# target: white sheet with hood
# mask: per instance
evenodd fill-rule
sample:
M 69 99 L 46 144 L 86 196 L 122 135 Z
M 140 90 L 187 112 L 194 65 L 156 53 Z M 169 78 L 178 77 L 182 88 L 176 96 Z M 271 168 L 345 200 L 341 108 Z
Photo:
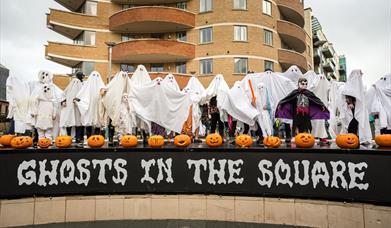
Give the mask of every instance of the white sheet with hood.
M 225 80 L 223 75 L 221 74 L 217 74 L 206 89 L 202 97 L 201 104 L 205 104 L 209 103 L 210 99 L 215 96 L 216 96 L 217 104 L 217 108 L 219 109 L 220 115 L 220 120 L 224 122 L 228 122 L 228 117 L 226 112 L 222 108 L 225 101 L 228 97 L 229 87 Z
M 169 87 L 176 91 L 180 91 L 180 88 L 176 80 L 174 75 L 170 74 L 169 74 L 165 76 L 162 82 L 165 86 Z
M 294 65 L 290 66 L 285 72 L 281 73 L 281 75 L 288 78 L 296 85 L 298 84 L 298 79 L 303 77 L 303 73 L 301 71 L 298 66 Z
M 266 88 L 264 83 L 260 82 L 256 87 L 255 92 L 253 93 L 255 93 L 257 97 L 256 102 L 256 107 L 259 113 L 257 120 L 262 130 L 263 136 L 264 137 L 271 136 L 273 133 L 273 124 L 272 119 L 273 119 L 271 115 L 272 111 L 270 103 L 270 100 L 268 96 L 268 88 Z
M 155 122 L 168 130 L 180 133 L 184 123 L 187 119 L 191 102 L 189 94 L 180 91 L 176 91 L 171 87 L 164 84 L 162 79 L 159 77 L 151 82 L 141 86 L 133 85 L 129 97 L 131 103 L 138 117 L 146 120 Z
M 129 94 L 131 88 L 130 84 L 130 80 L 126 72 L 120 71 L 114 77 L 109 83 L 106 88 L 106 93 L 102 96 L 101 101 L 106 115 L 101 115 L 100 119 L 106 119 L 106 116 L 112 120 L 112 125 L 115 127 L 119 126 L 119 118 L 121 110 L 120 111 L 121 101 L 124 94 Z M 104 123 L 107 121 L 100 121 Z
M 345 82 L 338 82 L 334 80 L 333 79 L 330 83 L 329 100 L 329 106 L 328 108 L 330 112 L 329 127 L 329 134 L 330 132 L 332 138 L 336 138 L 336 135 L 340 134 L 341 128 L 340 130 L 339 124 L 341 123 L 339 113 L 339 107 L 340 107 L 339 103 L 342 99 L 342 97 L 340 87 L 344 86 Z
M 83 82 L 81 81 L 77 78 L 73 78 L 65 89 L 62 96 L 62 101 L 65 101 L 66 104 L 65 107 L 61 107 L 60 122 L 60 127 L 64 128 L 66 127 L 81 126 L 80 118 L 80 114 L 79 110 L 76 105 L 73 101 L 76 97 L 80 90 L 82 86 Z
M 381 78 L 367 90 L 366 97 L 366 101 L 368 110 L 370 114 L 379 114 L 379 124 L 380 129 L 384 128 L 391 129 L 391 75 L 388 75 Z
M 29 114 L 28 116 L 29 106 L 30 88 L 27 83 L 21 80 L 17 76 L 12 75 L 7 78 L 6 83 L 6 99 L 9 103 L 8 113 L 7 118 L 13 118 L 15 125 L 15 133 L 25 133 L 25 131 L 31 129 L 31 125 L 28 124 L 29 120 Z
M 77 96 L 80 100 L 77 105 L 81 114 L 81 122 L 83 126 L 101 127 L 101 122 L 99 118 L 99 111 L 98 106 L 99 108 L 100 94 L 100 89 L 105 88 L 105 86 L 100 74 L 96 71 L 92 71 L 88 78 L 84 83 Z
M 351 96 L 356 98 L 356 102 L 354 116 L 359 123 L 359 138 L 361 143 L 372 143 L 372 136 L 369 121 L 369 115 L 368 110 L 366 106 L 365 95 L 365 91 L 362 79 L 362 74 L 361 70 L 354 70 L 350 75 L 345 85 L 340 87 L 340 92 L 341 96 L 339 101 L 338 101 L 340 113 L 340 117 L 342 125 L 342 133 L 346 133 L 350 122 L 353 118 L 353 112 L 347 106 L 345 99 L 345 95 Z
M 324 75 L 319 75 L 312 71 L 308 71 L 304 76 L 308 81 L 308 84 L 307 89 L 313 92 L 326 106 L 327 107 L 329 107 L 329 96 L 330 83 Z M 311 120 L 312 130 L 311 134 L 312 133 L 315 137 L 323 139 L 323 138 L 327 138 L 328 136 L 326 129 L 326 121 L 324 120 Z M 333 132 L 332 136 L 336 136 Z
M 205 91 L 205 89 L 201 83 L 195 76 L 191 77 L 183 91 L 190 94 L 190 98 L 192 105 L 192 133 L 194 134 L 197 129 L 201 126 L 201 119 L 202 113 L 200 107 L 200 103 L 203 95 Z

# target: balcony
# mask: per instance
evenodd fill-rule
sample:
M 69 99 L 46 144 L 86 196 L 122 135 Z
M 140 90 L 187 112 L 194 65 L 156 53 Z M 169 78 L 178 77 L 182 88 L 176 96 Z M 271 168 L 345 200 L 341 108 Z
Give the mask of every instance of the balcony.
M 81 62 L 85 61 L 107 61 L 107 54 L 101 55 L 97 55 L 96 46 L 79 45 L 62 43 L 58 42 L 48 42 L 48 45 L 45 45 L 45 54 L 46 58 L 57 63 L 70 67 L 73 67 Z M 97 56 L 101 58 L 98 60 L 96 59 Z
M 54 0 L 58 3 L 68 9 L 72 11 L 76 11 L 83 5 L 86 0 Z
M 163 4 L 176 3 L 181 2 L 185 2 L 189 0 L 131 0 L 133 1 L 125 0 L 111 0 L 112 2 L 120 4 L 128 4 L 130 3 L 136 5 L 150 5 Z
M 302 72 L 306 72 L 308 69 L 307 60 L 304 55 L 301 54 L 291 50 L 281 49 L 279 49 L 278 52 L 278 59 L 281 66 L 284 71 L 290 67 L 290 66 L 295 65 L 299 67 Z
M 108 25 L 106 21 L 102 18 L 96 16 L 92 16 L 79 13 L 70 12 L 59 10 L 54 9 L 50 9 L 50 12 L 47 16 L 47 26 L 51 29 L 58 33 L 63 35 L 71 39 L 75 38 L 84 30 L 91 30 L 108 29 Z
M 306 50 L 306 46 L 305 42 L 306 36 L 305 31 L 300 27 L 293 23 L 287 21 L 279 20 L 277 22 L 277 30 L 280 36 L 284 43 L 286 43 L 286 44 L 297 52 L 302 53 Z
M 334 57 L 333 52 L 334 51 L 332 51 L 330 46 L 324 46 L 323 48 L 322 46 L 322 51 L 323 55 L 327 58 L 332 58 Z
M 132 40 L 120 43 L 113 47 L 113 61 L 119 63 L 157 63 L 178 62 L 187 61 L 191 59 L 195 58 L 195 45 L 189 43 L 172 40 L 141 39 L 143 40 Z
M 304 7 L 302 3 L 301 4 L 299 0 L 277 0 L 277 5 L 284 19 L 285 19 L 293 23 L 294 23 L 303 28 L 305 23 L 304 16 Z
M 115 32 L 130 33 L 160 33 L 182 31 L 194 28 L 195 24 L 195 14 L 187 11 L 175 8 L 170 7 L 154 6 L 144 6 L 142 7 L 135 7 L 120 11 L 111 16 L 109 20 L 110 30 Z
M 323 62 L 322 65 L 324 71 L 330 73 L 335 71 L 335 67 L 332 63 L 331 61 L 327 60 Z

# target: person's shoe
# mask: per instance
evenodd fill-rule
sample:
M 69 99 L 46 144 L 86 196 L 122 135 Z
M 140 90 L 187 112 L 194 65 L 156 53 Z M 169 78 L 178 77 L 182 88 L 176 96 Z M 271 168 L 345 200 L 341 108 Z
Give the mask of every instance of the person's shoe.
M 235 140 L 231 140 L 230 139 L 229 144 L 234 145 L 236 144 Z
M 194 139 L 193 142 L 194 143 L 202 143 L 202 140 L 198 139 Z
M 263 143 L 264 138 L 260 138 L 257 140 L 257 144 L 261 146 L 265 145 Z
M 331 143 L 326 139 L 328 138 L 321 138 L 323 139 L 319 139 L 321 140 L 319 141 L 321 145 L 330 145 Z
M 289 138 L 285 139 L 285 143 L 288 144 L 292 143 L 291 142 L 291 139 L 287 139 Z
M 113 141 L 109 141 L 108 144 L 109 147 L 113 147 L 114 146 L 114 142 Z

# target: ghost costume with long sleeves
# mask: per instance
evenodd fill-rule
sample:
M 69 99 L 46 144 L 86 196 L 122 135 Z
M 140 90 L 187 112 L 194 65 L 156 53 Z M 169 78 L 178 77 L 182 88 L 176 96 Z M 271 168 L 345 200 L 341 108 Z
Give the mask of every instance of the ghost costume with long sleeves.
M 79 92 L 83 84 L 81 80 L 77 78 L 73 78 L 65 89 L 63 93 L 62 99 L 64 103 L 66 104 L 62 106 L 60 118 L 60 127 L 63 128 L 77 126 L 81 126 L 80 116 L 80 112 L 75 103 L 74 100 Z
M 388 75 L 381 78 L 374 84 L 369 88 L 366 94 L 366 102 L 368 110 L 370 114 L 378 114 L 379 118 L 380 129 L 384 129 L 391 130 L 391 75 Z
M 257 115 L 257 120 L 262 130 L 263 136 L 264 137 L 271 136 L 273 133 L 273 122 L 271 116 L 272 110 L 269 97 L 268 96 L 268 88 L 266 88 L 264 83 L 260 82 L 256 87 L 256 92 L 257 96 L 256 103 L 256 107 L 259 113 L 258 117 Z
M 101 122 L 99 118 L 99 109 L 98 109 L 100 98 L 100 90 L 105 87 L 105 86 L 100 74 L 96 71 L 93 71 L 88 78 L 84 83 L 76 97 L 80 100 L 76 103 L 81 115 L 81 125 L 86 126 L 101 127 Z
M 220 120 L 224 122 L 228 122 L 228 117 L 226 112 L 223 109 L 223 105 L 226 99 L 228 99 L 229 87 L 225 80 L 223 74 L 219 74 L 214 77 L 214 78 L 209 85 L 205 91 L 202 97 L 201 104 L 206 104 L 210 102 L 211 98 L 216 96 L 217 103 L 217 107 L 219 110 L 220 116 Z
M 54 125 L 53 121 L 55 120 L 56 116 L 55 99 L 54 92 L 49 84 L 42 84 L 41 89 L 38 93 L 36 104 L 33 110 L 33 115 L 36 116 L 36 121 L 35 126 L 38 130 L 39 138 L 47 137 L 48 138 L 52 138 L 52 132 Z
M 186 86 L 184 89 L 184 91 L 190 94 L 190 98 L 192 105 L 191 116 L 192 114 L 192 122 L 191 120 L 192 126 L 192 133 L 194 134 L 196 131 L 201 125 L 201 119 L 202 113 L 200 107 L 200 103 L 202 98 L 202 94 L 205 92 L 205 88 L 197 78 L 193 76 L 194 77 L 191 77 Z
M 311 91 L 329 108 L 329 103 L 328 94 L 329 96 L 330 83 L 324 75 L 319 75 L 312 71 L 308 71 L 304 76 L 308 81 L 308 85 L 307 89 Z M 311 120 L 312 130 L 311 134 L 312 133 L 315 137 L 323 139 L 328 137 L 328 135 L 326 129 L 326 121 L 324 120 Z M 331 134 L 334 135 L 336 134 Z
M 368 110 L 366 106 L 364 85 L 362 79 L 362 74 L 361 70 L 354 70 L 350 75 L 345 85 L 340 87 L 340 92 L 341 96 L 338 101 L 341 121 L 342 125 L 342 133 L 347 133 L 350 124 L 354 118 L 358 121 L 358 135 L 361 143 L 371 143 L 372 139 L 372 136 L 369 123 L 369 115 Z M 354 97 L 356 99 L 353 111 L 348 106 L 346 100 L 346 96 Z
M 9 103 L 9 106 L 7 118 L 13 119 L 15 124 L 15 133 L 20 133 L 22 134 L 31 129 L 31 125 L 28 124 L 29 120 L 29 115 L 25 114 L 29 112 L 29 106 L 30 88 L 27 83 L 22 81 L 17 77 L 12 75 L 7 78 L 6 85 L 6 99 Z

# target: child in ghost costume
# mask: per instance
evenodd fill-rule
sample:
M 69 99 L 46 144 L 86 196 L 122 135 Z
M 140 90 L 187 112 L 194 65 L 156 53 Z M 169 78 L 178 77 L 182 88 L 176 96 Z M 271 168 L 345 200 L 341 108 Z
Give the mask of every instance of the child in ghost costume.
M 101 121 L 99 117 L 99 108 L 98 110 L 100 99 L 100 90 L 105 87 L 101 75 L 97 71 L 93 71 L 88 78 L 84 83 L 80 90 L 75 99 L 76 103 L 81 115 L 81 124 L 85 127 L 87 138 L 94 134 L 100 134 Z
M 118 134 L 118 139 L 120 140 L 121 139 L 123 135 L 128 135 L 133 133 L 133 129 L 136 125 L 135 116 L 134 112 L 131 108 L 131 105 L 128 99 L 128 94 L 124 92 L 121 99 L 121 103 L 119 107 L 119 114 L 117 124 L 115 128 L 116 133 Z
M 364 86 L 362 80 L 362 75 L 363 75 L 361 70 L 353 70 L 348 79 L 345 85 L 340 87 L 341 93 L 340 91 L 341 96 L 338 103 L 339 103 L 340 117 L 342 125 L 342 133 L 352 133 L 358 135 L 359 139 L 362 144 L 370 144 L 372 141 L 372 137 L 371 130 L 369 122 L 369 115 L 365 99 L 365 93 Z
M 39 91 L 35 106 L 34 105 L 33 114 L 36 119 L 35 126 L 38 132 L 38 138 L 48 138 L 52 140 L 52 132 L 54 123 L 53 122 L 56 117 L 56 110 L 54 106 L 54 92 L 48 84 L 43 84 L 41 87 L 41 91 Z
M 273 132 L 273 122 L 271 117 L 272 109 L 270 104 L 270 100 L 268 96 L 268 92 L 266 86 L 265 88 L 265 84 L 261 82 L 257 86 L 257 91 L 258 95 L 256 101 L 256 107 L 259 113 L 257 120 L 259 125 L 262 130 L 263 138 L 266 137 L 271 136 Z

